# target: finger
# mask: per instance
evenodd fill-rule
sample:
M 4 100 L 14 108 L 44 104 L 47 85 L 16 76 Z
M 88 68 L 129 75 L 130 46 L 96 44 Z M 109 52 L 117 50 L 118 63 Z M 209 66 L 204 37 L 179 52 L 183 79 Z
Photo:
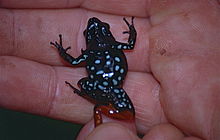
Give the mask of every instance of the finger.
M 65 64 L 61 60 L 59 55 L 56 49 L 51 47 L 50 42 L 53 41 L 58 41 L 58 35 L 61 34 L 63 35 L 63 45 L 66 49 L 68 45 L 73 47 L 67 52 L 75 57 L 79 56 L 82 48 L 86 48 L 83 32 L 86 28 L 88 18 L 95 16 L 106 22 L 110 24 L 111 30 L 115 36 L 116 40 L 123 42 L 127 42 L 128 36 L 121 33 L 129 28 L 127 26 L 123 21 L 123 18 L 120 16 L 116 16 L 104 14 L 96 13 L 80 9 L 68 10 L 5 10 L 1 9 L 0 12 L 1 25 L 0 28 L 0 43 L 1 55 L 11 55 L 20 57 L 36 61 L 42 63 L 53 65 L 61 65 Z M 128 57 L 128 64 L 130 70 L 141 71 L 149 71 L 148 59 L 148 35 L 147 31 L 149 27 L 149 22 L 145 19 L 135 18 L 134 23 L 138 33 L 135 49 L 131 52 L 125 53 Z
M 82 68 L 53 67 L 47 65 L 15 57 L 10 57 L 2 56 L 0 59 L 0 71 L 2 76 L 0 78 L 0 106 L 6 108 L 47 116 L 58 119 L 80 123 L 84 123 L 91 119 L 93 115 L 93 105 L 81 97 L 80 97 L 73 93 L 72 89 L 65 84 L 65 80 L 71 83 L 77 88 L 77 81 L 86 76 L 86 71 Z M 136 122 L 138 127 L 138 131 L 144 133 L 152 126 L 166 121 L 159 101 L 159 86 L 152 76 L 148 74 L 135 72 L 129 72 L 124 85 L 125 90 L 131 99 L 136 110 Z
M 190 136 L 188 137 L 189 136 L 186 137 L 181 130 L 180 130 L 173 125 L 169 124 L 161 124 L 154 126 L 143 138 L 143 140 L 203 140 L 197 137 Z
M 15 0 L 2 0 L 0 4 L 1 7 L 8 8 L 71 8 L 82 7 L 93 11 L 97 11 L 105 13 L 115 14 L 119 15 L 138 16 L 147 16 L 147 12 L 148 1 L 146 0 L 138 0 L 122 1 L 124 0 L 118 1 L 98 0 L 88 0 L 84 1 L 80 0 L 70 0 L 66 1 L 52 0 L 37 0 L 39 1 L 29 0 L 30 1 L 21 0 L 18 2 Z
M 204 139 L 212 139 L 210 138 L 219 136 L 218 134 L 219 127 L 213 125 L 213 121 L 217 123 L 220 113 L 216 109 L 219 105 L 220 97 L 218 93 L 220 89 L 219 82 L 220 72 L 219 40 L 220 24 L 219 15 L 220 17 L 219 5 L 214 1 L 185 1 L 179 2 L 167 3 L 163 6 L 157 5 L 155 11 L 159 12 L 151 16 L 153 27 L 150 34 L 150 58 L 151 68 L 154 75 L 161 84 L 160 95 L 161 103 L 164 108 L 165 113 L 170 122 L 175 124 L 184 131 L 193 135 L 199 136 Z
M 121 139 L 130 140 L 135 139 L 135 140 L 139 139 L 136 135 L 134 131 L 130 131 L 132 130 L 127 127 L 124 127 L 124 126 L 117 123 L 105 123 L 96 128 L 97 129 L 89 128 L 87 126 L 88 124 L 81 130 L 77 138 L 77 140 L 82 140 L 86 139 L 91 140 L 99 140 L 106 139 L 104 140 L 113 139 Z M 162 124 L 152 127 L 152 128 L 143 138 L 143 140 L 201 140 L 200 138 L 194 137 L 185 137 L 183 133 L 178 129 L 174 126 L 170 124 Z
M 172 125 L 168 124 L 159 124 L 161 125 L 154 126 L 143 138 L 143 140 L 183 140 L 184 138 L 184 136 L 182 132 L 178 129 Z
M 197 137 L 189 136 L 191 137 L 186 137 L 182 139 L 184 140 L 203 140 Z
M 91 118 L 92 108 L 91 104 L 81 98 L 75 94 L 71 90 L 65 83 L 65 81 L 70 81 L 74 80 L 74 77 L 78 79 L 82 76 L 82 69 L 76 69 L 53 67 L 19 58 L 2 56 L 0 59 L 0 70 L 1 74 L 0 81 L 0 106 L 2 107 L 19 111 L 27 112 L 50 117 L 60 119 L 82 123 Z
M 93 130 L 92 131 L 88 131 L 84 130 L 87 128 L 83 128 L 83 129 L 79 134 L 77 138 L 77 140 L 110 140 L 114 139 L 127 140 L 137 140 L 138 138 L 135 133 L 136 132 L 131 131 L 129 128 L 124 126 L 117 123 L 105 123 L 97 127 Z

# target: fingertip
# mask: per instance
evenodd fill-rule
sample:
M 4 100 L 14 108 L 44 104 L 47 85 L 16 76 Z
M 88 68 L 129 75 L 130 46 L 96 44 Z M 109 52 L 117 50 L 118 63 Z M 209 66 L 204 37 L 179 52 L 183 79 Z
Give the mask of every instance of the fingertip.
M 147 135 L 145 135 L 143 139 L 146 140 L 163 140 L 161 139 L 166 140 L 179 140 L 184 138 L 184 134 L 177 128 L 174 126 L 170 124 L 162 124 L 155 126 L 149 131 Z
M 108 129 L 110 126 L 117 127 L 119 126 L 121 129 L 126 128 L 126 130 L 127 130 L 135 135 L 136 131 L 136 127 L 134 121 L 129 122 L 127 121 L 121 121 L 113 119 L 111 119 L 103 115 L 102 118 L 103 116 L 103 124 L 99 125 L 98 127 L 94 128 L 94 121 L 93 119 L 88 122 L 81 130 L 77 138 L 77 140 L 85 140 L 88 136 L 90 139 L 90 135 L 97 134 L 95 133 L 100 131 L 99 129 L 105 128 L 107 126 Z M 109 130 L 102 130 L 101 134 L 103 132 L 103 134 L 107 133 L 109 136 Z M 92 136 L 91 140 L 93 138 Z M 107 131 L 105 132 L 102 131 Z
M 135 134 L 127 128 L 119 124 L 115 123 L 105 123 L 99 126 L 90 133 L 85 139 L 86 140 L 110 140 L 114 139 L 127 140 L 136 140 L 138 139 L 136 135 L 137 134 Z

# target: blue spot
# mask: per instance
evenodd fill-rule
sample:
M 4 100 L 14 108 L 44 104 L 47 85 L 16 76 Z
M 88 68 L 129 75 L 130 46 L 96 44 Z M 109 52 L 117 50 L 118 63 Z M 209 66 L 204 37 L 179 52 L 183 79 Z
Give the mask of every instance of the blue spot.
M 125 107 L 128 105 L 124 102 L 121 102 L 121 104 Z
M 123 99 L 125 97 L 125 93 L 123 93 L 122 95 Z
M 94 70 L 95 70 L 95 67 L 93 66 L 89 69 Z
M 122 45 L 118 45 L 117 48 L 120 49 L 122 48 Z
M 104 90 L 104 87 L 100 85 L 98 85 L 98 88 L 102 90 Z
M 111 63 L 111 61 L 107 61 L 106 64 L 106 65 L 110 65 Z
M 90 77 L 92 79 L 95 77 L 91 74 Z
M 101 62 L 98 58 L 96 61 L 95 59 L 95 64 L 100 64 Z
M 111 81 L 113 81 L 113 85 L 117 85 L 118 83 L 118 81 L 114 79 Z
M 109 78 L 113 76 L 115 74 L 112 72 L 110 73 L 105 73 L 103 74 L 103 78 Z
M 110 55 L 108 55 L 107 54 L 106 59 L 109 59 L 110 57 Z
M 116 93 L 119 93 L 119 90 L 118 89 L 114 89 L 115 94 Z
M 77 61 L 72 61 L 72 64 L 78 64 Z
M 118 78 L 119 81 L 123 79 L 122 78 L 120 75 Z
M 123 49 L 127 49 L 127 46 L 123 46 Z
M 100 70 L 96 72 L 97 76 L 99 74 L 103 74 L 105 72 L 102 70 Z
M 121 75 L 123 72 L 124 74 L 124 69 L 122 67 L 120 70 Z
M 117 106 L 122 108 L 124 106 L 121 104 L 117 104 L 119 105 Z
M 116 62 L 120 62 L 120 58 L 118 57 L 116 57 L 114 58 Z
M 88 56 L 89 55 L 84 55 L 82 56 L 86 59 Z
M 117 65 L 115 67 L 115 71 L 118 71 L 120 67 Z
M 104 81 L 103 84 L 105 86 L 109 85 L 108 84 L 108 82 Z

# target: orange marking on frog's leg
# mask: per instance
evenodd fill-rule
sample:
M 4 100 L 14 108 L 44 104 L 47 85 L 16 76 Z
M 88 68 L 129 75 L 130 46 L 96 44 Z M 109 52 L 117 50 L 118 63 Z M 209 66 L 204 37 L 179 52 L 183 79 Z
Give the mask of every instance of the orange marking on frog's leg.
M 96 108 L 95 106 L 94 111 L 94 121 L 95 127 L 96 127 L 101 124 L 103 123 L 102 118 L 101 112 L 101 108 Z
M 134 111 L 130 110 L 126 110 L 122 111 L 117 110 L 112 104 L 107 104 L 109 105 L 96 105 L 94 108 L 94 119 L 95 127 L 96 127 L 101 124 L 102 124 L 103 120 L 102 122 L 102 114 L 103 114 L 109 117 L 114 119 L 125 120 L 134 120 L 135 116 L 135 115 Z

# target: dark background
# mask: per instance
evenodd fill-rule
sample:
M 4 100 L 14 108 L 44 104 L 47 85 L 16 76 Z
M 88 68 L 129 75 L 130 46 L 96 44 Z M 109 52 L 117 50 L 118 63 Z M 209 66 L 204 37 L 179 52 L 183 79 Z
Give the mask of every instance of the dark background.
M 71 123 L 47 118 L 33 115 L 19 112 L 12 111 L 4 109 L 0 109 L 0 140 L 75 140 L 76 137 L 82 125 L 73 124 Z

